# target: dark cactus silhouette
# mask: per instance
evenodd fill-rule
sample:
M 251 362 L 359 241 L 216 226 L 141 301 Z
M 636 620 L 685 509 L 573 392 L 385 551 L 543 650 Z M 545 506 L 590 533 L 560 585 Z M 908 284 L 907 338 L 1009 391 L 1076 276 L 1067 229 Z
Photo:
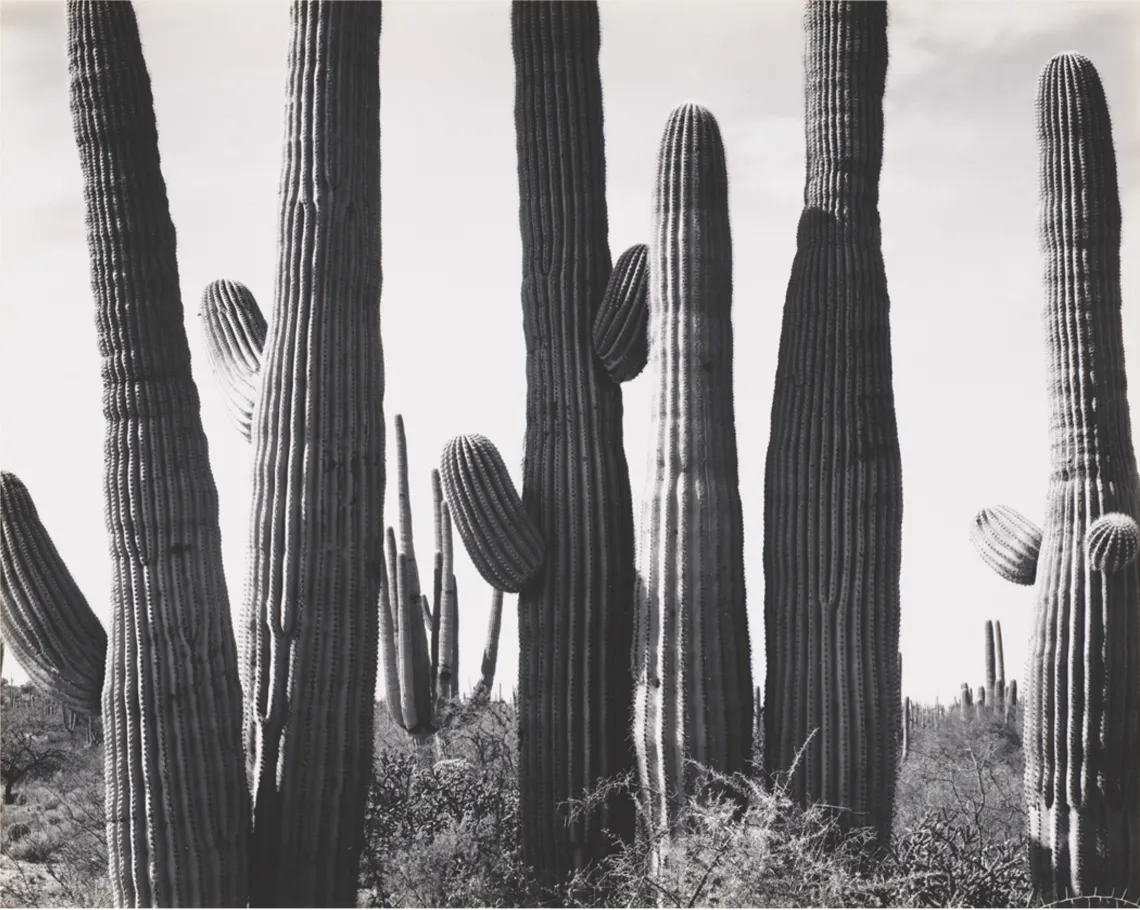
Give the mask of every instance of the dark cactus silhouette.
M 633 801 L 615 795 L 600 809 L 568 823 L 564 803 L 603 779 L 633 770 L 633 755 L 629 740 L 632 687 L 629 659 L 632 644 L 633 550 L 632 502 L 623 444 L 621 390 L 606 374 L 593 349 L 592 328 L 611 272 L 605 182 L 599 12 L 596 2 L 513 2 L 512 37 L 516 80 L 515 105 L 523 269 L 522 300 L 526 345 L 527 411 L 522 500 L 547 547 L 539 577 L 521 591 L 519 601 L 519 705 L 521 833 L 525 856 L 545 879 L 559 878 L 609 851 L 613 838 L 633 836 Z
M 883 97 L 887 67 L 887 9 L 883 2 L 810 2 L 805 15 L 807 183 L 795 257 L 784 310 L 765 480 L 766 766 L 769 771 L 790 770 L 798 751 L 812 738 L 790 785 L 796 799 L 842 807 L 844 823 L 872 825 L 884 836 L 890 831 L 897 765 L 899 603 L 902 503 L 900 455 L 893 394 L 888 297 L 877 204 L 883 145 Z
M 648 247 L 644 244 L 637 244 L 624 251 L 616 262 L 594 322 L 593 335 L 595 349 L 613 382 L 629 382 L 643 371 L 648 359 Z
M 1100 77 L 1090 60 L 1078 54 L 1060 54 L 1047 63 L 1039 79 L 1037 105 L 1041 200 L 1040 229 L 1045 268 L 1051 467 L 1040 556 L 1036 566 L 1037 599 L 1024 696 L 1024 739 L 1031 864 L 1037 895 L 1046 902 L 1104 894 L 1136 900 L 1140 893 L 1140 780 L 1135 759 L 1140 752 L 1140 567 L 1124 546 L 1107 543 L 1137 537 L 1140 490 L 1127 398 L 1120 285 L 1121 214 L 1110 116 Z
M 753 695 L 744 578 L 743 521 L 739 485 L 733 400 L 732 265 L 726 162 L 719 127 L 709 110 L 689 103 L 672 112 L 661 140 L 654 205 L 654 232 L 650 248 L 650 372 L 655 386 L 651 423 L 652 450 L 638 551 L 634 670 L 636 681 L 634 735 L 645 811 L 655 834 L 668 830 L 691 788 L 694 762 L 728 775 L 749 769 L 752 749 Z
M 67 7 L 71 110 L 85 187 L 86 222 L 102 369 L 105 421 L 105 509 L 113 569 L 110 648 L 103 698 L 108 848 L 112 889 L 119 905 L 236 905 L 245 903 L 248 802 L 240 739 L 242 708 L 237 659 L 222 561 L 217 499 L 184 327 L 174 233 L 161 172 L 151 90 L 132 5 L 113 2 L 69 2 Z

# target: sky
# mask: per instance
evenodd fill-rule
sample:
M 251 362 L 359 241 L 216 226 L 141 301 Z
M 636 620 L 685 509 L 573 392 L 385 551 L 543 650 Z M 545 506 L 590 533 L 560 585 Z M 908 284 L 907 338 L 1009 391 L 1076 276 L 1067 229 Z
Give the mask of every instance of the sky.
M 967 532 L 978 508 L 1002 502 L 1041 522 L 1048 474 L 1048 432 L 1034 101 L 1038 72 L 1057 51 L 1080 50 L 1098 65 L 1112 112 L 1124 220 L 1123 319 L 1133 404 L 1140 393 L 1140 126 L 1140 3 L 906 0 L 891 9 L 880 210 L 890 298 L 895 392 L 903 462 L 904 510 L 901 592 L 904 693 L 919 701 L 953 700 L 962 682 L 984 682 L 984 622 L 1002 622 L 1008 679 L 1022 677 L 1035 591 L 1005 583 L 976 557 Z M 495 441 L 519 485 L 525 424 L 525 377 L 509 3 L 504 0 L 395 0 L 386 4 L 381 45 L 385 414 L 406 419 L 418 559 L 429 566 L 432 549 L 430 474 L 448 437 L 478 431 Z M 784 0 L 600 0 L 610 240 L 613 255 L 649 238 L 657 147 L 670 110 L 687 100 L 702 103 L 718 118 L 726 148 L 733 247 L 734 388 L 754 683 L 763 686 L 763 478 L 781 318 L 803 197 L 804 148 L 801 4 Z M 69 113 L 64 3 L 3 0 L 0 19 L 0 466 L 25 481 L 45 525 L 96 613 L 109 627 L 110 559 L 103 515 L 101 386 L 84 226 L 83 187 Z M 218 276 L 241 280 L 272 311 L 289 6 L 279 0 L 153 0 L 136 5 L 155 101 L 162 165 L 175 226 L 186 326 L 220 500 L 225 567 L 233 607 L 239 605 L 245 578 L 252 450 L 232 426 L 209 368 L 198 310 L 202 289 Z M 492 593 L 457 542 L 462 689 L 477 680 Z M 624 387 L 625 437 L 637 522 L 647 477 L 652 378 L 646 373 Z M 517 598 L 506 596 L 496 682 L 508 693 L 517 678 Z M 395 483 L 390 479 L 385 514 L 395 524 Z M 20 682 L 24 674 L 9 659 L 3 673 Z

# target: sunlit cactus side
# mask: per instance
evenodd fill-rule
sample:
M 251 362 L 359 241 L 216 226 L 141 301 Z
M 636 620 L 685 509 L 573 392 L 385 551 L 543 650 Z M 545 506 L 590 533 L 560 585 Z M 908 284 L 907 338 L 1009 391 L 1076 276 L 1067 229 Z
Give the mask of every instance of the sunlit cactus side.
M 625 382 L 637 377 L 647 364 L 649 352 L 648 339 L 649 306 L 648 301 L 648 247 L 644 244 L 637 244 L 623 252 L 615 264 L 593 326 L 593 340 L 595 349 L 612 381 Z
M 0 634 L 10 645 L 32 684 L 71 710 L 93 715 L 100 712 L 108 639 L 103 627 L 79 589 L 40 518 L 28 490 L 15 474 L 0 470 Z
M 886 3 L 876 2 L 808 2 L 805 18 L 807 183 L 783 317 L 765 479 L 766 768 L 787 772 L 807 743 L 789 789 L 799 803 L 823 803 L 841 809 L 841 825 L 870 825 L 884 838 L 891 828 L 897 767 L 899 600 L 902 510 L 902 472 L 893 392 L 889 307 L 878 206 L 883 147 L 883 104 L 888 58 Z
M 611 271 L 606 200 L 599 11 L 596 1 L 512 2 L 512 43 L 515 68 L 515 108 L 523 267 L 522 304 L 526 345 L 527 406 L 522 499 L 547 548 L 542 570 L 519 594 L 519 676 L 520 826 L 525 858 L 543 881 L 556 880 L 606 854 L 634 833 L 634 803 L 624 795 L 612 793 L 598 810 L 568 818 L 566 802 L 635 766 L 629 738 L 633 682 L 628 661 L 633 637 L 634 551 L 632 501 L 623 442 L 621 387 L 611 381 L 593 350 L 592 329 Z
M 1037 602 L 1027 664 L 1023 737 L 1031 869 L 1038 899 L 1047 903 L 1094 896 L 1140 897 L 1140 777 L 1135 772 L 1140 746 L 1140 564 L 1110 556 L 1109 527 L 1126 526 L 1140 515 L 1140 488 L 1127 399 L 1120 279 L 1121 213 L 1110 116 L 1099 74 L 1086 56 L 1069 53 L 1055 56 L 1040 73 L 1036 106 L 1041 202 L 1039 209 L 1041 245 L 1045 261 L 1047 363 L 1051 468 L 1036 580 Z
M 71 112 L 84 182 L 87 236 L 102 369 L 105 421 L 105 509 L 113 568 L 110 650 L 103 693 L 107 827 L 110 880 L 116 903 L 122 906 L 243 906 L 247 900 L 248 799 L 241 744 L 242 697 L 222 559 L 217 500 L 184 326 L 174 231 L 161 172 L 151 90 L 132 4 L 119 2 L 68 2 L 67 9 Z
M 668 831 L 685 802 L 697 764 L 728 775 L 748 770 L 752 749 L 753 695 L 744 579 L 743 528 L 733 402 L 732 270 L 727 171 L 720 130 L 712 113 L 696 104 L 686 104 L 672 111 L 660 143 L 650 253 L 650 372 L 654 387 L 650 424 L 651 450 L 637 558 L 634 735 L 644 808 L 654 834 Z
M 500 453 L 490 440 L 478 433 L 453 437 L 445 446 L 441 457 L 440 470 L 445 494 L 453 515 L 455 526 L 476 569 L 493 588 L 509 592 L 518 592 L 538 575 L 546 555 L 542 537 L 523 505 Z
M 1035 582 L 1042 536 L 1042 530 L 1022 514 L 1006 506 L 998 505 L 983 509 L 976 515 L 970 530 L 970 538 L 983 561 L 1002 577 L 1017 584 L 1031 585 Z
M 246 286 L 236 281 L 220 279 L 208 284 L 203 293 L 200 312 L 203 323 L 210 366 L 222 393 L 230 418 L 246 440 L 250 440 L 252 414 L 260 383 L 260 371 L 267 328 L 267 324 L 252 294 Z
M 455 575 L 451 517 L 449 506 L 445 502 L 442 506 L 442 531 L 441 542 L 442 548 L 441 573 L 442 589 L 438 617 L 434 618 L 433 636 L 438 639 L 438 654 L 434 674 L 436 683 L 433 689 L 438 699 L 455 698 L 458 694 L 459 653 L 458 646 L 458 595 Z
M 260 391 L 251 419 L 254 456 L 250 560 L 245 603 L 246 734 L 254 802 L 250 905 L 354 905 L 371 760 L 383 546 L 385 476 L 384 369 L 380 329 L 381 270 L 380 61 L 381 4 L 366 2 L 295 3 L 292 8 L 274 301 L 262 361 Z

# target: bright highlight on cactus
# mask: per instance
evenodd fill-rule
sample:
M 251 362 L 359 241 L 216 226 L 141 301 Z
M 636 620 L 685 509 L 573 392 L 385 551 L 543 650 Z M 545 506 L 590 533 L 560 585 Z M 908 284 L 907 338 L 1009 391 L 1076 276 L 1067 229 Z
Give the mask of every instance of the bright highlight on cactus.
M 490 440 L 478 433 L 451 438 L 446 444 L 441 457 L 440 470 L 446 497 L 453 510 L 456 527 L 474 565 L 484 579 L 497 590 L 518 592 L 535 578 L 541 569 L 545 549 L 540 534 L 526 512 L 500 453 Z
M 210 366 L 222 392 L 230 417 L 246 440 L 250 440 L 252 415 L 260 384 L 260 372 L 267 329 L 267 324 L 252 294 L 246 286 L 236 281 L 220 279 L 208 284 L 203 293 L 200 314 L 203 320 Z
M 660 145 L 655 196 L 649 292 L 651 372 L 655 388 L 650 429 L 656 447 L 651 451 L 637 563 L 634 671 L 636 680 L 634 734 L 644 806 L 655 834 L 667 830 L 685 801 L 694 762 L 727 775 L 747 770 L 752 750 L 753 695 L 744 578 L 743 523 L 739 484 L 733 400 L 732 272 L 727 173 L 720 129 L 710 111 L 689 103 L 672 111 Z
M 1134 563 L 1140 550 L 1140 528 L 1132 517 L 1119 513 L 1109 513 L 1102 516 L 1090 525 L 1086 537 L 1090 569 L 1116 574 Z
M 620 383 L 631 380 L 640 374 L 648 361 L 648 247 L 643 243 L 628 248 L 616 261 L 594 322 L 593 331 L 594 347 L 612 381 Z
M 92 715 L 100 712 L 108 640 L 106 632 L 73 579 L 42 522 L 26 487 L 14 474 L 0 470 L 0 631 L 32 683 L 68 709 Z
M 1004 505 L 998 505 L 993 507 L 982 509 L 975 517 L 970 530 L 970 538 L 983 561 L 1002 577 L 1011 582 L 1022 585 L 1031 585 L 1035 583 L 1042 537 L 1042 530 L 1020 513 Z

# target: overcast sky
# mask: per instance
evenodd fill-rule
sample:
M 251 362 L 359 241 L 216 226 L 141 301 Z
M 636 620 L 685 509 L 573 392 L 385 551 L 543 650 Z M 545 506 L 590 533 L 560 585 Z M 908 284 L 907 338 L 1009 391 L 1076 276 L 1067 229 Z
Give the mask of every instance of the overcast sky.
M 1009 678 L 1021 678 L 1035 593 L 1003 581 L 977 559 L 966 533 L 977 508 L 1002 501 L 1041 521 L 1048 470 L 1042 271 L 1037 238 L 1037 159 L 1033 105 L 1039 69 L 1058 51 L 1080 50 L 1097 64 L 1111 105 L 1124 214 L 1124 328 L 1133 405 L 1140 390 L 1140 131 L 1137 127 L 1140 5 L 1128 2 L 908 2 L 892 7 L 881 206 L 904 480 L 902 639 L 905 694 L 951 701 L 963 681 L 984 682 L 983 622 L 1002 621 Z M 385 4 L 382 44 L 383 268 L 382 316 L 387 388 L 384 413 L 406 417 L 419 559 L 431 564 L 430 471 L 449 436 L 478 430 L 494 440 L 520 483 L 525 393 L 509 3 L 405 1 Z M 801 5 L 787 2 L 601 0 L 601 19 L 611 251 L 649 240 L 656 150 L 670 109 L 688 99 L 705 104 L 719 120 L 726 146 L 733 241 L 736 415 L 755 684 L 763 684 L 763 474 L 781 316 L 802 202 L 804 159 Z M 23 478 L 51 535 L 98 615 L 109 624 L 110 563 L 103 515 L 101 386 L 85 236 L 82 182 L 69 116 L 64 4 L 4 0 L 0 15 L 0 466 Z M 288 20 L 284 2 L 156 1 L 137 6 L 143 43 L 153 85 L 163 169 L 176 230 L 187 329 L 220 498 L 227 578 L 235 607 L 244 587 L 251 451 L 231 425 L 209 369 L 197 310 L 203 286 L 218 276 L 247 282 L 268 314 L 273 289 Z M 476 682 L 491 593 L 463 552 L 458 552 L 462 687 Z M 638 520 L 649 455 L 650 377 L 625 385 L 626 445 Z M 518 671 L 516 598 L 507 596 L 497 678 L 509 692 Z M 395 522 L 395 494 L 390 483 L 386 515 Z M 5 675 L 25 678 L 9 661 Z

